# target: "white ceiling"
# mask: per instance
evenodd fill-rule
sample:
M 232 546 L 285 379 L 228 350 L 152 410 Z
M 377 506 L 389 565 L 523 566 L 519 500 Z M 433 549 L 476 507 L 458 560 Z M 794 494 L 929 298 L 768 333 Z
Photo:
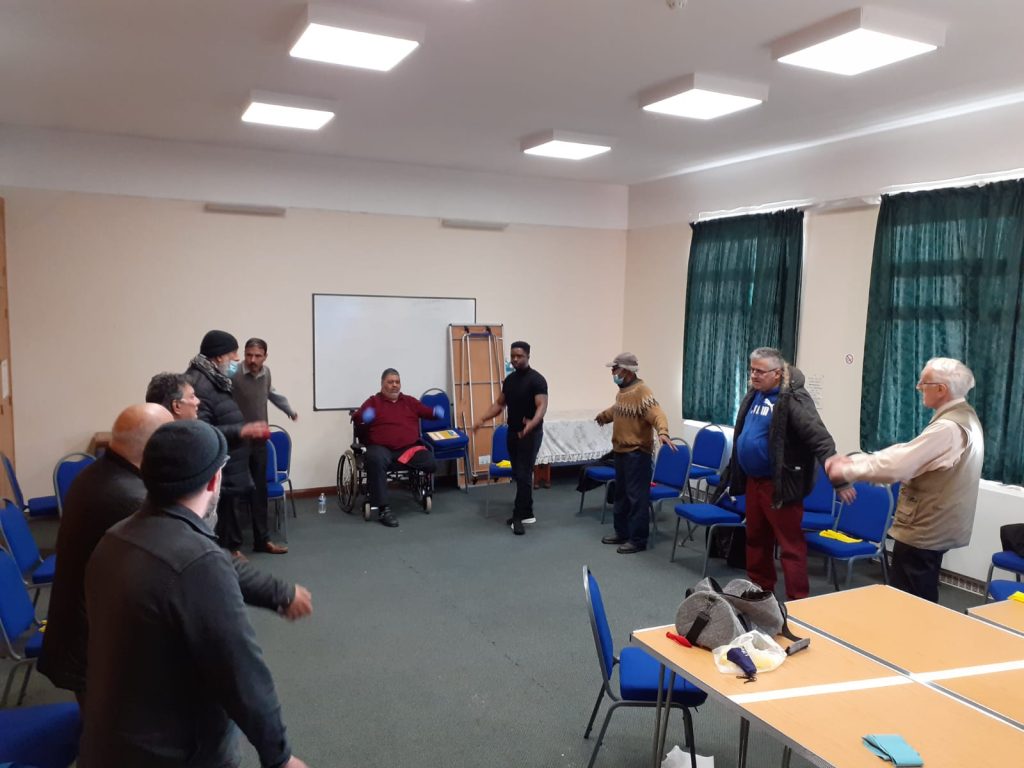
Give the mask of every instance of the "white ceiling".
M 424 45 L 388 74 L 291 59 L 287 54 L 305 4 L 294 0 L 5 0 L 0 3 L 0 123 L 387 161 L 516 175 L 630 184 L 737 157 L 858 132 L 981 100 L 1024 92 L 1020 35 L 1024 27 L 1024 3 L 1019 0 L 879 0 L 875 3 L 947 22 L 946 46 L 936 52 L 853 78 L 803 70 L 772 62 L 767 47 L 774 39 L 855 5 L 856 0 L 690 0 L 683 9 L 669 10 L 665 0 L 366 0 L 342 4 L 423 23 L 426 29 Z M 638 109 L 638 92 L 695 70 L 768 83 L 771 89 L 765 105 L 710 122 L 655 116 Z M 336 100 L 339 116 L 318 134 L 245 124 L 239 120 L 252 88 Z M 550 128 L 613 137 L 614 151 L 586 161 L 571 162 L 524 156 L 518 151 L 521 137 Z

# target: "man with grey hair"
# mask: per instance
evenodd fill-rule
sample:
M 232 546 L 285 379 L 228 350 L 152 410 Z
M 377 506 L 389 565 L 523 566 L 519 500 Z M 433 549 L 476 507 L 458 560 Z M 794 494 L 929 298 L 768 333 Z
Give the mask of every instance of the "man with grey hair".
M 834 457 L 825 465 L 833 481 L 867 480 L 884 483 L 902 482 L 894 520 L 889 532 L 894 540 L 890 575 L 892 586 L 934 602 L 938 602 L 938 581 L 943 556 L 948 549 L 966 546 L 970 542 L 984 455 L 984 439 L 982 427 L 975 411 L 964 399 L 975 383 L 972 371 L 958 359 L 932 358 L 926 364 L 916 385 L 925 407 L 934 411 L 934 415 L 922 433 L 909 442 L 893 445 L 876 453 Z
M 814 403 L 804 386 L 804 373 L 784 360 L 780 351 L 769 347 L 754 349 L 749 358 L 750 387 L 740 406 L 734 431 L 733 453 L 719 489 L 720 496 L 727 488 L 733 496 L 746 496 L 746 563 L 749 579 L 765 590 L 773 592 L 776 582 L 774 547 L 778 543 L 787 599 L 801 599 L 809 594 L 805 538 L 802 530 L 803 500 L 812 490 L 816 477 L 816 461 L 823 463 L 837 452 L 833 439 L 821 420 Z M 836 484 L 838 496 L 848 503 L 854 499 L 852 488 L 843 480 Z

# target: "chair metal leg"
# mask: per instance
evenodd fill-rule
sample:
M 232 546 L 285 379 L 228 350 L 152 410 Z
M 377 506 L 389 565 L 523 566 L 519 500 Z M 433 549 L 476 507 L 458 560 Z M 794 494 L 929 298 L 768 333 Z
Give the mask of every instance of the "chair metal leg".
M 883 581 L 885 585 L 889 585 L 888 564 L 888 554 L 883 543 L 880 549 L 880 559 Z
M 837 564 L 833 562 L 832 558 L 828 559 L 832 575 L 832 580 L 834 591 L 839 591 L 838 573 L 838 569 Z
M 675 554 L 678 543 L 679 532 L 680 524 L 682 518 L 677 515 L 675 531 L 673 538 L 673 544 L 670 556 L 670 562 L 674 562 Z
M 665 675 L 665 664 L 659 664 L 658 687 L 658 691 L 656 701 L 656 718 L 653 743 L 652 748 L 652 768 L 659 768 L 661 762 L 659 752 L 659 747 L 661 728 L 661 719 L 664 715 L 666 719 L 670 713 L 670 708 L 665 703 L 665 695 L 666 693 L 664 675 Z
M 289 489 L 288 494 L 289 501 L 291 506 L 292 514 L 292 518 L 297 518 L 297 513 L 294 498 L 294 492 L 292 483 L 289 477 L 286 481 Z
M 845 582 L 844 589 L 849 589 L 851 584 L 852 578 L 852 570 L 854 559 L 847 559 L 847 574 Z
M 584 736 L 584 739 L 588 739 L 601 702 L 605 694 L 605 687 L 602 685 L 586 728 Z
M 34 665 L 30 663 L 31 664 L 26 665 L 26 670 L 17 701 L 17 706 L 21 706 L 24 700 L 26 693 L 30 676 Z
M 580 502 L 578 511 L 577 516 L 581 515 L 582 513 L 586 491 L 580 491 Z
M 670 673 L 667 689 L 667 698 L 665 710 L 665 715 L 662 722 L 659 738 L 659 745 L 658 754 L 659 758 L 665 754 L 665 743 L 666 739 L 668 722 L 670 718 L 671 710 L 671 698 L 676 679 L 676 673 L 673 669 Z
M 612 715 L 618 706 L 624 702 L 615 702 L 608 710 L 601 729 L 597 738 L 590 760 L 588 764 L 588 768 L 592 768 L 596 760 L 597 754 L 600 748 L 609 723 Z
M 993 578 L 994 564 L 995 563 L 991 563 L 988 572 L 986 581 L 984 599 L 985 597 L 985 603 L 991 602 L 990 589 L 991 583 Z
M 711 545 L 714 531 L 718 526 L 714 525 L 708 527 L 706 534 L 706 542 L 704 551 L 704 555 L 702 567 L 702 578 L 707 575 L 707 571 Z

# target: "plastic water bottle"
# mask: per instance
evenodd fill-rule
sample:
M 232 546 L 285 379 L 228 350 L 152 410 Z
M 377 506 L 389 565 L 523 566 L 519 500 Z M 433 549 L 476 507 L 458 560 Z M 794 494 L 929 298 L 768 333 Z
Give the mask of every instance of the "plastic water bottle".
M 318 514 L 323 515 L 326 513 L 326 497 L 324 493 L 320 493 L 318 500 Z

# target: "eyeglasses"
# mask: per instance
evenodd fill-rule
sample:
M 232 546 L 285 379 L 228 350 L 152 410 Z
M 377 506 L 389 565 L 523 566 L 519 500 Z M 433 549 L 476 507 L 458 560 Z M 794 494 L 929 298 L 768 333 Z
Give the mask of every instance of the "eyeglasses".
M 750 375 L 756 377 L 766 375 L 774 372 L 780 370 L 779 368 L 767 369 L 761 369 L 750 367 L 748 370 Z
M 919 390 L 924 387 L 931 386 L 944 386 L 944 384 L 940 382 L 927 382 L 919 381 L 914 387 Z

